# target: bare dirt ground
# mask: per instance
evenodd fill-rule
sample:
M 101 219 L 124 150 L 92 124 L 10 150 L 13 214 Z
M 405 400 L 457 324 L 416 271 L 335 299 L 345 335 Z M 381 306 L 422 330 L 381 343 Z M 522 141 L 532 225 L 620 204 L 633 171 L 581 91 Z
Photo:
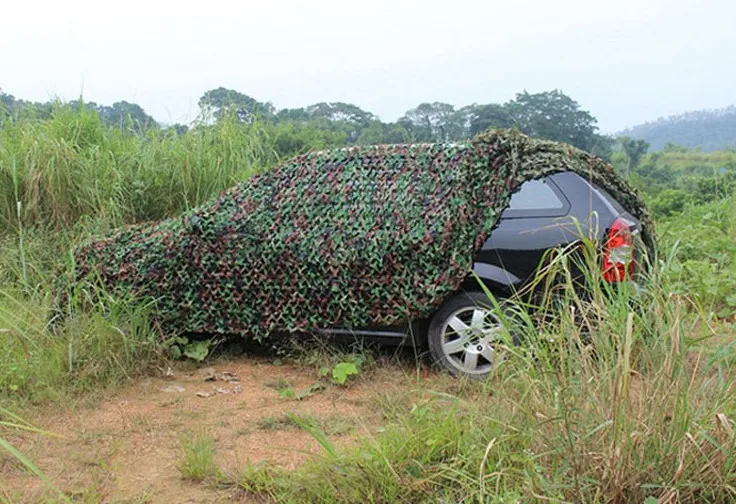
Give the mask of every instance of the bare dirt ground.
M 300 401 L 280 397 L 278 390 L 288 384 L 296 391 L 306 389 L 318 379 L 318 371 L 308 366 L 274 365 L 270 359 L 243 358 L 218 361 L 208 369 L 175 370 L 167 376 L 141 379 L 115 392 L 101 403 L 64 410 L 43 411 L 33 421 L 36 426 L 63 437 L 57 438 L 25 433 L 12 436 L 10 441 L 38 465 L 41 470 L 63 490 L 80 502 L 181 503 L 231 502 L 237 498 L 244 502 L 251 502 L 248 497 L 201 483 L 190 482 L 183 478 L 179 466 L 183 458 L 182 439 L 205 431 L 215 439 L 217 465 L 227 472 L 234 472 L 248 462 L 269 462 L 288 468 L 302 464 L 308 457 L 319 456 L 322 449 L 306 432 L 289 423 L 287 413 L 314 417 L 336 445 L 348 444 L 376 429 L 382 422 L 380 408 L 376 407 L 376 383 L 380 381 L 383 392 L 407 387 L 411 380 L 405 376 L 405 369 L 398 366 L 383 366 L 358 379 L 347 388 L 332 385 Z M 16 503 L 40 502 L 52 496 L 39 480 L 13 460 L 0 458 L 0 496 Z M 214 371 L 218 380 L 206 382 Z

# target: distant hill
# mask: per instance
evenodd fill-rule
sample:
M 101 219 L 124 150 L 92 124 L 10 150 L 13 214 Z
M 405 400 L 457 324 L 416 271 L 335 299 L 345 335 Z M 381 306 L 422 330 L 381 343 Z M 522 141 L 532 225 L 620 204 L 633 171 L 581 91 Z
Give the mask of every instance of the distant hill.
M 721 109 L 689 112 L 665 118 L 661 118 L 656 121 L 638 125 L 618 133 L 616 136 L 627 136 L 649 142 L 652 150 L 662 150 L 667 142 L 690 148 L 700 148 L 706 152 L 723 149 L 736 148 L 736 105 Z

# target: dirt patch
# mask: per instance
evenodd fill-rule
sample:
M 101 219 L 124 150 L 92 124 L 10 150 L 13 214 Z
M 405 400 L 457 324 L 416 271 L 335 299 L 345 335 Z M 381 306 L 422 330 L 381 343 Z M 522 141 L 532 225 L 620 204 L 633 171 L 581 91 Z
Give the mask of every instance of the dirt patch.
M 196 503 L 233 501 L 234 494 L 184 480 L 178 466 L 182 459 L 182 438 L 205 434 L 215 440 L 217 465 L 227 472 L 234 472 L 246 462 L 268 462 L 292 469 L 310 457 L 319 455 L 322 449 L 306 432 L 296 426 L 291 415 L 316 421 L 335 444 L 349 444 L 381 424 L 381 417 L 375 402 L 376 381 L 396 384 L 408 381 L 399 368 L 383 368 L 377 372 L 384 376 L 363 377 L 347 388 L 330 386 L 300 401 L 281 397 L 279 391 L 289 386 L 295 391 L 306 390 L 318 380 L 315 369 L 287 365 L 275 366 L 269 360 L 244 358 L 219 362 L 210 369 L 187 371 L 176 370 L 168 376 L 141 380 L 121 390 L 97 406 L 62 412 L 47 412 L 34 419 L 35 425 L 64 437 L 53 438 L 27 434 L 14 435 L 10 441 L 27 455 L 61 488 L 76 495 L 84 502 L 143 502 Z M 36 502 L 49 493 L 39 481 L 9 459 L 0 459 L 0 488 L 14 502 Z

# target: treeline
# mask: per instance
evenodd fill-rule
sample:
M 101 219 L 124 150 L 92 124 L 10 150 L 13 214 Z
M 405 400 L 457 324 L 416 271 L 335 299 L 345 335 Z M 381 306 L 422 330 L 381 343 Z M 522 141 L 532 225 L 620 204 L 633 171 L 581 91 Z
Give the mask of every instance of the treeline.
M 221 88 L 206 92 L 199 101 L 201 112 L 197 120 L 188 125 L 160 125 L 138 105 L 120 101 L 109 106 L 82 101 L 33 103 L 0 93 L 0 233 L 26 226 L 46 226 L 64 230 L 90 217 L 112 226 L 167 217 L 197 205 L 256 172 L 270 168 L 283 159 L 299 153 L 347 145 L 462 140 L 491 127 L 513 127 L 533 136 L 571 143 L 609 159 L 620 173 L 632 180 L 643 191 L 658 216 L 678 213 L 691 204 L 703 203 L 730 194 L 736 179 L 736 153 L 725 152 L 706 154 L 669 144 L 663 153 L 648 153 L 648 142 L 630 137 L 609 138 L 598 133 L 595 118 L 562 92 L 521 93 L 505 104 L 471 105 L 457 109 L 446 103 L 422 103 L 393 122 L 383 122 L 375 115 L 351 104 L 334 102 L 283 110 L 238 92 Z
M 596 119 L 577 102 L 559 90 L 537 93 L 521 92 L 513 100 L 499 104 L 475 104 L 459 108 L 443 102 L 423 103 L 408 111 L 395 122 L 382 122 L 378 116 L 353 104 L 340 102 L 323 102 L 300 108 L 277 109 L 271 102 L 263 102 L 235 90 L 219 88 L 205 92 L 199 100 L 200 116 L 190 124 L 160 125 L 137 104 L 121 101 L 109 106 L 81 102 L 63 103 L 35 103 L 21 100 L 0 91 L 0 114 L 7 116 L 32 115 L 38 118 L 49 118 L 55 106 L 82 106 L 99 114 L 105 123 L 114 127 L 124 127 L 140 131 L 152 128 L 170 128 L 179 133 L 195 128 L 213 124 L 228 117 L 245 124 L 259 122 L 272 126 L 277 151 L 281 155 L 288 155 L 316 148 L 361 144 L 454 141 L 466 139 L 488 128 L 515 128 L 531 136 L 569 143 L 580 148 L 608 158 L 615 142 L 613 138 L 599 134 Z
M 59 101 L 33 102 L 15 98 L 13 95 L 5 93 L 0 88 L 0 119 L 9 117 L 18 118 L 24 118 L 47 119 L 51 117 L 55 109 L 61 107 L 75 107 L 82 106 L 88 110 L 98 113 L 106 124 L 113 127 L 132 125 L 141 130 L 159 126 L 155 119 L 146 113 L 140 105 L 121 100 L 109 106 L 99 105 L 94 102 L 84 102 L 80 99 L 79 101 L 64 103 Z
M 721 109 L 696 111 L 659 119 L 655 121 L 636 126 L 622 132 L 620 134 L 644 140 L 649 143 L 653 150 L 662 150 L 672 145 L 678 145 L 693 149 L 701 149 L 707 152 L 726 149 L 736 149 L 736 105 Z

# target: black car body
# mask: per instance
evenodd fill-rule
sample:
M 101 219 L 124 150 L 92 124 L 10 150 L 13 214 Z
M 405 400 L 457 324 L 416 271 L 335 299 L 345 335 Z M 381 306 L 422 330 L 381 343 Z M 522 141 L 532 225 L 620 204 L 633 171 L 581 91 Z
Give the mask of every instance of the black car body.
M 615 223 L 625 228 L 633 235 L 640 233 L 642 225 L 614 199 L 602 189 L 571 172 L 563 172 L 538 180 L 526 181 L 512 198 L 509 206 L 475 258 L 474 271 L 486 284 L 491 291 L 500 295 L 509 295 L 522 289 L 538 268 L 540 262 L 549 249 L 566 245 L 579 240 L 582 232 L 588 237 L 600 243 L 606 243 Z M 610 279 L 617 278 L 609 274 Z

